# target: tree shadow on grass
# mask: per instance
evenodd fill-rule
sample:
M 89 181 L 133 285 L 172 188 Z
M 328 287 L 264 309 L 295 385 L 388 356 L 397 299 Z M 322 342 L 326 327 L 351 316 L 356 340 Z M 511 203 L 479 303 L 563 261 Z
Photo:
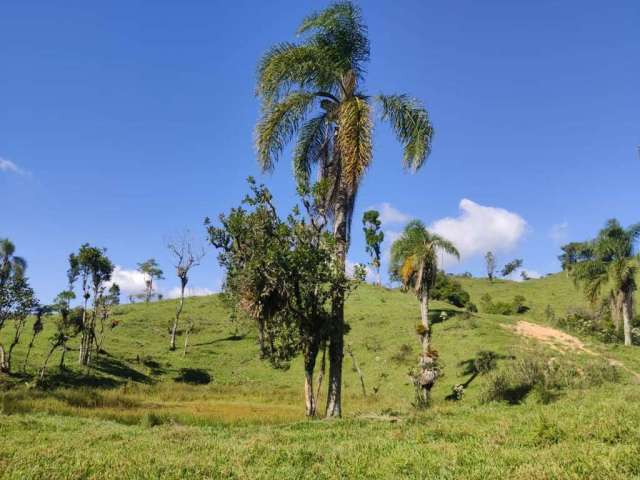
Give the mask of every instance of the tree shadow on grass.
M 193 385 L 203 385 L 207 384 L 211 382 L 211 378 L 210 374 L 206 371 L 202 369 L 186 368 L 181 368 L 178 376 L 174 379 L 176 382 L 185 383 Z
M 237 341 L 241 340 L 245 338 L 245 335 L 230 335 L 230 336 L 223 338 L 213 340 L 208 342 L 196 343 L 192 345 L 192 347 L 203 346 L 211 345 L 222 342 L 229 341 Z
M 123 382 L 113 378 L 87 373 L 89 374 L 66 369 L 62 369 L 55 373 L 47 375 L 39 384 L 40 388 L 44 389 L 61 388 L 75 388 L 84 387 L 109 389 L 114 388 L 122 384 Z
M 97 357 L 92 367 L 96 370 L 119 378 L 125 381 L 129 380 L 141 383 L 152 383 L 152 378 L 132 368 L 122 361 L 107 354 L 104 354 Z

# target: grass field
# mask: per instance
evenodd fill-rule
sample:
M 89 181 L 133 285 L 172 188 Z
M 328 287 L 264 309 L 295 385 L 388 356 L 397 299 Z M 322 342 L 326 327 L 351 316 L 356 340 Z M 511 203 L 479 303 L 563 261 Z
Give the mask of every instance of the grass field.
M 511 327 L 521 320 L 542 323 L 547 304 L 559 314 L 584 302 L 564 274 L 519 283 L 478 279 L 460 279 L 475 303 L 487 291 L 497 300 L 510 300 L 516 293 L 526 296 L 531 311 L 515 317 L 479 314 L 469 318 L 445 303 L 434 302 L 434 342 L 446 372 L 434 389 L 432 407 L 419 412 L 412 407 L 413 391 L 407 373 L 419 354 L 414 325 L 420 320 L 417 302 L 410 294 L 365 285 L 359 288 L 347 303 L 347 320 L 352 328 L 346 339 L 364 375 L 368 395 L 364 397 L 350 356 L 345 357 L 344 400 L 345 418 L 339 421 L 305 420 L 302 398 L 302 368 L 299 358 L 286 370 L 276 370 L 258 358 L 255 334 L 249 326 L 231 324 L 219 296 L 188 298 L 184 314 L 198 325 L 187 354 L 168 351 L 168 325 L 176 305 L 173 301 L 120 306 L 116 312 L 119 324 L 106 338 L 105 351 L 89 374 L 76 369 L 74 351 L 68 354 L 69 371 L 58 375 L 56 357 L 51 361 L 49 388 L 35 388 L 30 375 L 42 365 L 51 325 L 38 337 L 25 374 L 2 379 L 4 387 L 0 397 L 0 478 L 392 478 L 617 478 L 640 477 L 640 392 L 632 371 L 640 372 L 639 349 L 605 344 L 583 337 L 588 352 L 563 348 L 517 335 Z M 541 397 L 536 391 L 522 392 L 513 402 L 482 402 L 491 374 L 472 379 L 461 401 L 447 401 L 453 386 L 471 380 L 468 365 L 482 349 L 495 352 L 501 370 L 523 358 L 547 358 L 572 367 L 578 376 L 596 362 L 618 361 L 618 379 L 556 391 L 552 399 Z M 14 370 L 21 371 L 28 330 L 14 358 Z M 440 312 L 447 311 L 447 320 L 440 320 Z M 9 336 L 10 326 L 0 334 Z

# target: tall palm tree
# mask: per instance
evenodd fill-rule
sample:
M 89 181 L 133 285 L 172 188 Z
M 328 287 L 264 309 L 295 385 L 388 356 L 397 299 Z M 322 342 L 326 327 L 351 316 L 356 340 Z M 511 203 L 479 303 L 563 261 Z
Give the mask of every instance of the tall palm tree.
M 27 266 L 26 260 L 21 257 L 14 255 L 15 251 L 15 245 L 10 240 L 5 238 L 6 239 L 0 239 L 0 287 L 4 286 L 5 284 L 12 275 L 19 277 L 23 276 Z
M 624 341 L 625 345 L 630 346 L 632 342 L 631 333 L 631 322 L 633 318 L 633 297 L 637 287 L 635 279 L 638 259 L 635 254 L 635 245 L 640 236 L 640 223 L 632 225 L 626 229 L 615 219 L 610 219 L 592 243 L 592 256 L 585 260 L 575 263 L 570 272 L 576 283 L 582 285 L 587 299 L 593 303 L 597 302 L 605 292 L 610 301 L 611 313 L 614 320 L 621 317 L 623 321 Z
M 429 393 L 436 381 L 439 373 L 436 363 L 436 359 L 431 346 L 431 328 L 429 320 L 429 304 L 430 292 L 436 281 L 438 269 L 438 252 L 444 252 L 459 258 L 459 252 L 451 242 L 436 234 L 429 232 L 423 223 L 418 220 L 413 220 L 407 224 L 401 236 L 391 246 L 390 273 L 393 278 L 401 281 L 404 288 L 413 290 L 420 302 L 421 323 L 417 329 L 422 347 L 418 374 L 414 378 L 417 389 L 420 403 L 425 404 L 429 401 Z
M 265 172 L 272 170 L 286 145 L 297 135 L 293 158 L 294 175 L 300 187 L 307 187 L 314 167 L 326 188 L 324 208 L 331 214 L 337 245 L 337 265 L 344 271 L 352 217 L 356 198 L 361 180 L 372 159 L 373 105 L 379 105 L 382 119 L 389 122 L 404 147 L 403 165 L 407 170 L 415 171 L 421 167 L 430 152 L 433 129 L 427 112 L 418 101 L 405 95 L 385 95 L 369 96 L 362 89 L 366 64 L 369 59 L 369 41 L 359 8 L 348 2 L 339 2 L 304 19 L 297 32 L 304 39 L 299 43 L 281 43 L 272 47 L 259 62 L 257 92 L 262 101 L 262 116 L 256 127 L 256 144 L 259 164 Z M 333 305 L 333 327 L 330 334 L 330 365 L 327 416 L 341 416 L 341 382 L 344 322 L 344 294 L 338 294 Z

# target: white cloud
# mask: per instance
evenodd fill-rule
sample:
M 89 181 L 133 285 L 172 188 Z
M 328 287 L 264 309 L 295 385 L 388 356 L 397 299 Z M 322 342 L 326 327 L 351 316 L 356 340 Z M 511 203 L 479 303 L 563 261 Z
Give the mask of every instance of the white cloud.
M 142 293 L 145 289 L 145 275 L 136 270 L 126 270 L 119 266 L 115 266 L 111 280 L 107 285 L 107 289 L 111 284 L 115 283 L 119 286 L 122 294 L 126 295 Z
M 553 225 L 550 230 L 549 234 L 549 238 L 555 242 L 556 244 L 560 244 L 566 242 L 568 235 L 568 224 L 566 221 L 561 223 Z
M 185 296 L 189 297 L 198 296 L 205 296 L 210 295 L 216 293 L 215 291 L 208 288 L 202 287 L 187 287 L 185 290 Z M 174 287 L 166 292 L 164 295 L 165 298 L 171 299 L 180 297 L 180 287 Z
M 409 215 L 402 212 L 397 209 L 387 202 L 383 202 L 381 204 L 370 207 L 370 209 L 374 209 L 380 212 L 380 219 L 381 223 L 385 225 L 398 224 L 403 224 L 409 221 L 411 218 Z
M 459 204 L 460 215 L 456 217 L 447 217 L 434 222 L 429 229 L 454 243 L 461 255 L 461 262 L 477 255 L 483 255 L 488 251 L 498 252 L 511 250 L 516 246 L 523 236 L 527 227 L 526 221 L 517 214 L 501 208 L 480 205 L 468 199 L 462 199 Z M 455 260 L 451 258 L 444 258 L 444 265 L 451 265 Z
M 0 171 L 12 173 L 20 175 L 28 175 L 28 173 L 20 168 L 13 162 L 4 158 L 0 157 Z

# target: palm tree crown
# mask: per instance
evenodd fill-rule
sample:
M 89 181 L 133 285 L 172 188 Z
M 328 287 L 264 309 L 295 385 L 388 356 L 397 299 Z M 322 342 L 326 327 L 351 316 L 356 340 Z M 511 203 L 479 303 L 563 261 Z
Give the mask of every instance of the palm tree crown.
M 26 261 L 21 257 L 14 255 L 15 251 L 15 245 L 8 239 L 0 239 L 0 286 L 4 285 L 12 275 L 19 277 L 23 276 L 27 267 Z
M 304 19 L 297 32 L 305 38 L 300 44 L 280 43 L 271 48 L 259 62 L 257 94 L 262 100 L 262 117 L 256 127 L 256 144 L 260 166 L 267 171 L 272 169 L 288 142 L 297 134 L 293 160 L 294 174 L 299 185 L 307 186 L 313 166 L 318 168 L 319 177 L 329 182 L 326 199 L 330 212 L 339 202 L 344 204 L 350 221 L 359 181 L 372 160 L 372 104 L 380 105 L 382 119 L 389 121 L 404 149 L 404 167 L 414 172 L 421 166 L 430 152 L 433 129 L 426 111 L 419 102 L 404 95 L 380 95 L 370 98 L 361 88 L 369 55 L 369 43 L 367 29 L 362 20 L 360 9 L 349 2 L 339 2 Z
M 429 291 L 434 286 L 438 269 L 437 253 L 441 251 L 459 258 L 459 252 L 451 242 L 436 234 L 429 232 L 422 222 L 414 220 L 407 224 L 400 238 L 393 243 L 391 253 L 390 271 L 393 278 L 401 281 L 405 288 L 412 288 L 418 297 Z
M 621 316 L 624 321 L 624 328 L 625 344 L 631 345 L 631 327 L 630 323 L 633 316 L 633 295 L 637 287 L 636 283 L 637 261 L 635 245 L 640 236 L 640 223 L 632 225 L 625 229 L 616 219 L 610 219 L 599 233 L 596 239 L 590 243 L 590 257 L 574 264 L 571 273 L 576 284 L 582 285 L 585 295 L 590 302 L 595 304 L 605 292 L 610 301 L 612 317 L 616 323 Z

